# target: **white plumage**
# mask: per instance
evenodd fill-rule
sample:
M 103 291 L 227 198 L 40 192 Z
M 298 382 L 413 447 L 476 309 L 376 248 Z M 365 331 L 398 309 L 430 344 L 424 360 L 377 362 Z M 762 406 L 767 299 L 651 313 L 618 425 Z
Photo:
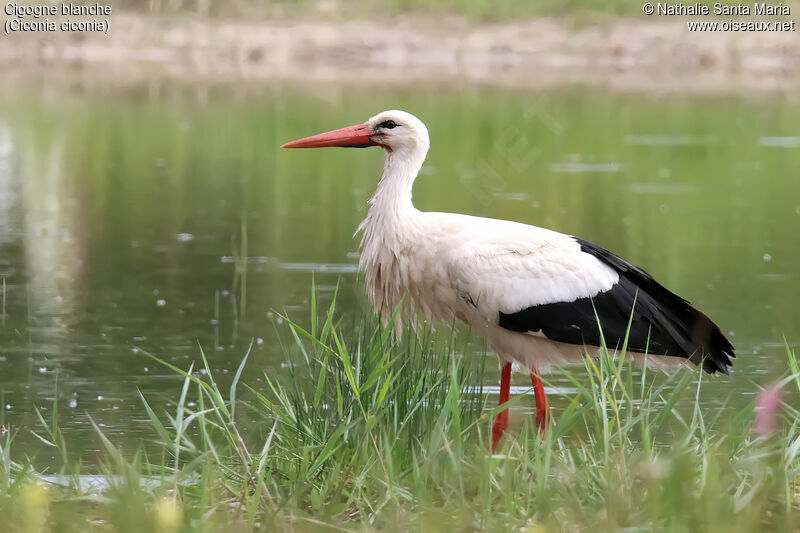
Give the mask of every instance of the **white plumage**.
M 403 315 L 414 322 L 417 310 L 428 320 L 451 323 L 455 317 L 485 332 L 495 328 L 489 340 L 495 343 L 507 336 L 516 340 L 516 346 L 529 341 L 531 349 L 540 345 L 537 339 L 497 327 L 499 311 L 508 314 L 536 305 L 575 300 L 609 290 L 618 279 L 618 274 L 592 256 L 581 252 L 578 244 L 564 235 L 544 229 L 506 221 L 444 213 L 424 213 L 414 209 L 393 220 L 391 224 L 379 223 L 363 231 L 361 265 L 365 273 L 367 289 L 376 312 L 388 318 L 403 298 L 416 305 L 406 306 Z M 519 353 L 497 352 L 505 360 L 518 360 L 526 367 L 542 371 L 549 362 L 540 350 L 521 348 Z M 571 358 L 581 358 L 581 350 L 570 350 Z M 368 226 L 372 219 L 369 214 L 362 227 Z M 568 362 L 560 356 L 556 362 Z
M 376 312 L 388 320 L 402 300 L 407 303 L 398 318 L 398 332 L 403 317 L 415 323 L 418 311 L 427 320 L 449 324 L 456 318 L 487 334 L 493 348 L 504 361 L 516 361 L 537 372 L 546 371 L 552 362 L 561 364 L 582 358 L 582 351 L 573 346 L 543 346 L 540 337 L 504 330 L 498 326 L 498 312 L 511 313 L 534 305 L 573 300 L 609 290 L 619 277 L 613 270 L 590 255 L 581 252 L 579 244 L 568 236 L 550 230 L 514 222 L 457 214 L 419 211 L 412 204 L 412 186 L 429 148 L 427 127 L 413 115 L 395 110 L 379 114 L 366 123 L 373 128 L 389 119 L 403 126 L 391 129 L 392 138 L 381 179 L 371 199 L 369 213 L 358 229 L 363 233 L 360 266 L 364 272 L 367 290 Z
M 512 361 L 517 361 L 530 370 L 537 401 L 537 424 L 543 429 L 548 419 L 547 403 L 539 375 L 553 363 L 562 364 L 579 360 L 599 343 L 598 317 L 609 348 L 620 347 L 625 334 L 630 334 L 630 351 L 655 355 L 662 365 L 692 360 L 711 372 L 728 370 L 734 349 L 707 317 L 657 283 L 649 274 L 590 242 L 549 230 L 514 222 L 455 214 L 419 211 L 412 204 L 412 186 L 428 152 L 429 138 L 426 126 L 410 113 L 394 110 L 378 114 L 364 124 L 336 130 L 285 144 L 289 148 L 332 146 L 382 146 L 387 154 L 383 174 L 371 199 L 368 214 L 357 230 L 362 233 L 360 266 L 364 273 L 367 291 L 376 312 L 388 320 L 402 302 L 403 308 L 397 322 L 398 332 L 403 318 L 415 323 L 421 318 L 448 323 L 457 318 L 483 333 L 504 364 L 500 402 L 507 401 Z M 494 423 L 493 448 L 507 425 L 508 415 L 505 410 Z M 628 332 L 628 321 L 633 310 L 633 324 Z

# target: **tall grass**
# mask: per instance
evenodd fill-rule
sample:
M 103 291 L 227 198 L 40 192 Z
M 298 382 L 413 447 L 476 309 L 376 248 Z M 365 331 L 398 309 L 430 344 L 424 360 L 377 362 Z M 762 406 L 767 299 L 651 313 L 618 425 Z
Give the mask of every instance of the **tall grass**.
M 200 353 L 201 374 L 160 361 L 184 377 L 171 413 L 156 413 L 142 396 L 161 454 L 127 456 L 95 426 L 104 448 L 101 489 L 82 488 L 79 464 L 63 468 L 58 477 L 42 479 L 22 450 L 13 449 L 13 430 L 0 440 L 0 517 L 15 530 L 213 531 L 355 529 L 374 530 L 588 530 L 653 529 L 671 531 L 712 531 L 795 530 L 798 525 L 799 412 L 784 404 L 781 428 L 769 437 L 751 436 L 752 407 L 738 412 L 705 410 L 695 401 L 699 387 L 714 387 L 689 371 L 667 376 L 638 370 L 604 350 L 597 359 L 586 359 L 585 369 L 565 369 L 576 390 L 542 438 L 528 421 L 519 432 L 509 431 L 495 456 L 487 452 L 490 422 L 499 409 L 481 392 L 483 362 L 460 356 L 453 337 L 406 334 L 401 342 L 393 339 L 389 329 L 367 319 L 348 329 L 335 320 L 336 299 L 318 318 L 316 297 L 312 294 L 312 316 L 305 327 L 285 316 L 292 344 L 287 348 L 288 370 L 280 374 L 267 373 L 264 387 L 239 383 L 249 350 L 228 389 L 219 388 L 205 354 Z M 68 439 L 59 429 L 55 408 L 49 421 L 40 415 L 40 441 L 65 450 Z M 800 389 L 800 372 L 794 352 L 787 347 L 787 374 L 781 385 Z M 520 394 L 511 405 L 531 400 Z

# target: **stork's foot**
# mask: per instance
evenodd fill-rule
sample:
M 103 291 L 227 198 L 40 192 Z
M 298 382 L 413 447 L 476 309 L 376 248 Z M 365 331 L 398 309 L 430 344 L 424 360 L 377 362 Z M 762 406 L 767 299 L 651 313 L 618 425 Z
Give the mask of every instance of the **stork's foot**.
M 533 372 L 531 374 L 531 379 L 534 391 L 536 407 L 536 415 L 535 422 L 540 434 L 544 434 L 550 421 L 550 411 L 545 392 L 544 385 L 539 375 Z
M 508 425 L 509 419 L 509 411 L 507 407 L 495 417 L 492 429 L 492 445 L 491 452 L 495 451 L 500 439 L 504 433 Z M 506 403 L 510 397 L 511 363 L 507 363 L 502 367 L 499 402 L 498 406 Z

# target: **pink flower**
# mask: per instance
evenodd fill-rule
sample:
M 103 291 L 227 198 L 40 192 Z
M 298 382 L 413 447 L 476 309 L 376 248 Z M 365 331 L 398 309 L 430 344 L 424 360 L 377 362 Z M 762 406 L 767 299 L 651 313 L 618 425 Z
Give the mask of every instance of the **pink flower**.
M 782 401 L 784 394 L 783 390 L 779 384 L 774 383 L 769 385 L 759 392 L 757 396 L 755 410 L 755 418 L 752 425 L 752 432 L 755 437 L 763 437 L 768 436 L 776 431 L 778 426 L 778 417 Z

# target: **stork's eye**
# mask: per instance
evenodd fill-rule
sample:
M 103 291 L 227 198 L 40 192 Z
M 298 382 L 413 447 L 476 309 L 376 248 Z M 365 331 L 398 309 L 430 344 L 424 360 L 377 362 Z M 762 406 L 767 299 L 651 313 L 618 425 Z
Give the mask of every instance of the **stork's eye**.
M 399 124 L 398 124 L 392 120 L 387 120 L 377 125 L 379 126 L 376 127 L 381 128 L 392 129 L 399 126 Z

